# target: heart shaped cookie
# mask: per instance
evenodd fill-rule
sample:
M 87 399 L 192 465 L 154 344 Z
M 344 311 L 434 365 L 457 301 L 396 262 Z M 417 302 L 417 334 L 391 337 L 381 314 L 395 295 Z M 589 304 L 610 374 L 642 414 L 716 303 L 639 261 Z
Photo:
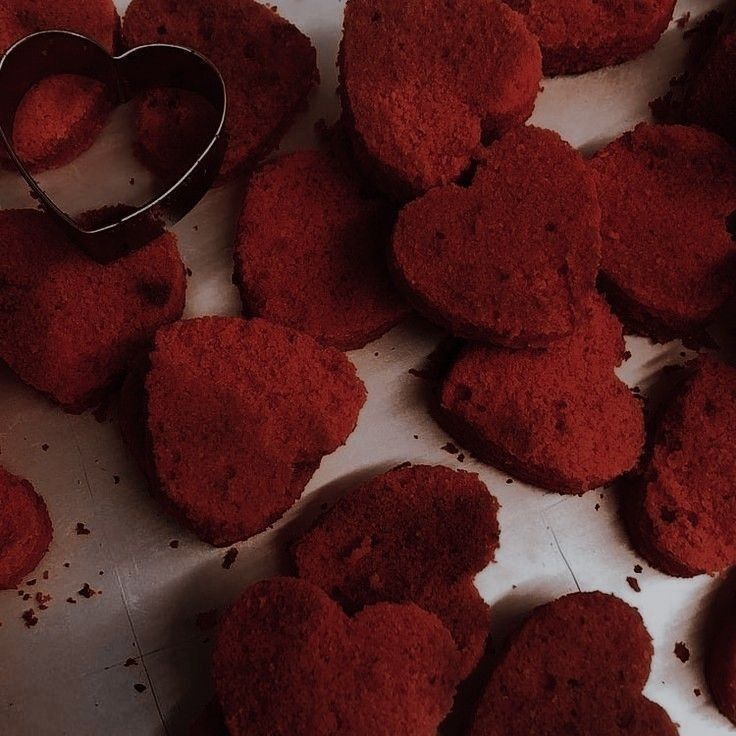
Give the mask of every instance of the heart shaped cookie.
M 603 255 L 601 269 L 604 288 L 624 322 L 639 332 L 661 341 L 698 334 L 736 293 L 736 248 L 729 230 L 732 214 L 736 209 L 736 151 L 717 135 L 696 127 L 653 125 L 644 123 L 598 152 L 590 164 L 596 176 L 602 213 Z
M 30 170 L 35 172 L 61 166 L 73 160 L 91 145 L 101 130 L 112 108 L 112 104 L 102 83 L 73 75 L 58 75 L 41 81 L 26 95 L 17 112 L 13 132 L 13 143 L 18 156 Z M 112 53 L 117 35 L 119 20 L 112 0 L 86 0 L 82 4 L 75 0 L 55 0 L 49 3 L 42 0 L 4 0 L 0 7 L 0 56 L 16 42 L 28 35 L 43 30 L 65 30 L 77 32 L 98 42 Z M 0 154 L 0 163 L 7 164 L 4 149 Z
M 523 14 L 530 30 L 538 39 L 542 50 L 544 75 L 576 74 L 618 64 L 635 58 L 654 46 L 667 28 L 673 14 L 676 0 L 571 0 L 504 0 L 513 8 Z
M 269 527 L 295 503 L 323 457 L 341 447 L 353 430 L 367 393 L 352 364 L 340 351 L 319 346 L 312 338 L 260 319 L 209 317 L 184 321 L 162 328 L 156 335 L 147 371 L 130 375 L 123 393 L 123 427 L 128 441 L 148 474 L 152 489 L 162 497 L 172 512 L 206 541 L 221 547 L 250 537 Z
M 377 338 L 397 323 L 409 311 L 391 284 L 386 256 L 396 210 L 385 202 L 365 196 L 358 180 L 337 156 L 325 151 L 304 151 L 284 156 L 267 164 L 251 178 L 239 225 L 235 248 L 235 276 L 247 314 L 264 317 L 314 336 L 320 342 L 346 350 L 356 349 Z
M 261 582 L 248 589 L 224 616 L 216 636 L 213 669 L 214 686 L 231 736 L 310 736 L 374 736 L 381 733 L 396 736 L 435 736 L 439 724 L 451 707 L 453 694 L 459 679 L 458 655 L 451 636 L 436 617 L 411 604 L 380 604 L 368 607 L 351 619 L 322 590 L 299 580 L 283 578 Z
M 320 587 L 351 612 L 381 601 L 412 602 L 437 615 L 451 632 L 462 655 L 463 675 L 469 674 L 483 655 L 490 627 L 490 609 L 475 588 L 474 577 L 492 561 L 499 542 L 498 503 L 476 475 L 439 466 L 403 466 L 377 477 L 348 493 L 335 504 L 295 546 L 294 555 L 300 577 Z
M 491 146 L 467 189 L 456 185 L 434 189 L 401 210 L 392 243 L 392 261 L 399 285 L 403 287 L 413 305 L 425 316 L 458 336 L 514 347 L 543 346 L 570 333 L 585 311 L 585 306 L 594 291 L 600 256 L 600 213 L 594 183 L 580 155 L 554 132 L 532 127 L 517 127 Z
M 736 499 L 732 490 L 736 487 L 736 369 L 713 358 L 703 358 L 660 418 L 651 451 L 640 477 L 634 481 L 632 493 L 626 494 L 624 512 L 634 545 L 654 566 L 671 575 L 685 577 L 718 572 L 736 563 Z
M 11 474 L 0 465 L 0 590 L 15 588 L 34 570 L 46 553 L 52 540 L 52 524 L 44 501 L 35 491 L 30 483 Z
M 0 317 L 0 358 L 24 381 L 70 410 L 81 411 L 97 402 L 127 370 L 159 326 L 178 319 L 183 311 L 187 278 L 174 235 L 166 234 L 142 249 L 109 265 L 102 265 L 92 260 L 72 244 L 50 217 L 34 210 L 0 210 Z
M 653 651 L 651 639 L 638 612 L 616 597 L 599 593 L 577 593 L 559 599 L 536 609 L 509 641 L 506 651 L 491 676 L 481 700 L 469 736 L 559 736 L 563 734 L 606 736 L 676 736 L 678 731 L 663 709 L 641 694 L 649 676 Z
M 644 418 L 641 404 L 613 371 L 622 361 L 624 350 L 621 326 L 600 297 L 596 297 L 589 306 L 588 316 L 570 337 L 557 341 L 544 350 L 511 350 L 472 345 L 465 347 L 443 382 L 437 416 L 443 427 L 480 459 L 537 486 L 562 493 L 580 494 L 609 482 L 636 466 L 644 444 Z
M 541 78 L 541 54 L 537 42 L 525 26 L 522 17 L 497 0 L 347 0 L 339 65 L 343 112 L 356 154 L 377 185 L 389 194 L 405 200 L 432 187 L 456 181 L 469 166 L 481 143 L 526 120 L 532 113 Z
M 199 51 L 217 66 L 226 82 L 228 97 L 228 116 L 226 127 L 230 142 L 219 175 L 225 179 L 251 168 L 275 148 L 298 114 L 306 108 L 308 94 L 319 80 L 315 50 L 306 36 L 270 8 L 252 0 L 190 0 L 183 2 L 168 0 L 133 0 L 124 15 L 123 41 L 129 47 L 153 43 L 166 43 L 179 45 Z M 162 89 L 150 92 L 139 102 L 136 121 L 138 153 L 143 162 L 162 175 L 178 174 L 181 163 L 191 150 L 202 149 L 212 129 L 212 110 L 191 95 Z

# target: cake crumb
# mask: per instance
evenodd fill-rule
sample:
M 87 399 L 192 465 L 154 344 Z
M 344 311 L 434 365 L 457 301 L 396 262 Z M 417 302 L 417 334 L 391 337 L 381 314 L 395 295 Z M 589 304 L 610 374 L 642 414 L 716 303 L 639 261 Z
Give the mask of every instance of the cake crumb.
M 228 549 L 223 559 L 222 564 L 223 569 L 229 570 L 235 562 L 238 555 L 238 551 L 235 547 L 231 547 L 233 548 Z
M 690 652 L 688 648 L 684 642 L 677 642 L 674 649 L 674 653 L 677 657 L 682 663 L 687 663 L 690 658 Z

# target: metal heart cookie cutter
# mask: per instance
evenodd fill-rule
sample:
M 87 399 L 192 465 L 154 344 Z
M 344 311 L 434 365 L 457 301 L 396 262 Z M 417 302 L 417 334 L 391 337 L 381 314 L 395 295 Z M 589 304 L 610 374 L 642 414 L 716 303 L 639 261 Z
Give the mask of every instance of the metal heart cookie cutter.
M 226 148 L 224 126 L 227 108 L 226 85 L 217 68 L 207 58 L 192 50 L 170 44 L 153 44 L 134 48 L 119 56 L 111 56 L 107 50 L 95 42 L 79 34 L 63 31 L 44 31 L 30 35 L 14 44 L 0 59 L 0 140 L 4 145 L 12 162 L 44 209 L 89 256 L 100 262 L 108 262 L 144 245 L 162 232 L 163 228 L 179 221 L 196 205 L 213 184 L 218 174 Z M 92 78 L 104 84 L 118 104 L 125 104 L 150 88 L 163 87 L 193 92 L 207 100 L 215 109 L 218 121 L 208 144 L 182 176 L 162 193 L 141 206 L 127 209 L 108 224 L 90 226 L 76 221 L 54 203 L 20 160 L 13 147 L 12 134 L 15 117 L 23 97 L 42 79 L 59 74 L 71 74 Z

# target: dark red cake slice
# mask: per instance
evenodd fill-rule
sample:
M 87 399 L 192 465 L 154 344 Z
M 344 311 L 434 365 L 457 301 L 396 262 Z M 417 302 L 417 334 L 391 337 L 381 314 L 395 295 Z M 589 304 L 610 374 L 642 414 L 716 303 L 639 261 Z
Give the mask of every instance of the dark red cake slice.
M 455 0 L 446 3 L 433 0 L 347 0 L 345 11 L 344 32 L 339 60 L 340 79 L 344 116 L 356 154 L 377 185 L 388 193 L 403 200 L 433 187 L 456 181 L 470 165 L 481 142 L 497 136 L 531 116 L 541 80 L 541 54 L 537 42 L 525 26 L 523 18 L 498 0 Z
M 235 245 L 235 280 L 240 289 L 246 314 L 260 316 L 309 334 L 321 342 L 345 350 L 360 348 L 392 327 L 409 311 L 393 287 L 388 272 L 387 253 L 396 210 L 381 200 L 368 197 L 363 191 L 359 180 L 337 156 L 327 152 L 304 151 L 284 156 L 267 164 L 250 179 Z
M 228 117 L 226 122 L 229 144 L 220 174 L 223 179 L 250 169 L 275 148 L 298 114 L 306 108 L 308 94 L 319 80 L 315 50 L 307 37 L 270 7 L 251 0 L 190 0 L 178 3 L 167 0 L 133 0 L 124 15 L 123 40 L 128 47 L 152 43 L 171 43 L 191 48 L 205 55 L 218 67 L 227 85 L 228 99 Z M 162 175 L 174 175 L 185 170 L 210 139 L 213 129 L 213 112 L 204 101 L 191 95 L 163 89 L 153 91 L 140 100 L 137 111 L 137 134 L 138 152 L 143 163 Z
M 108 265 L 102 265 L 92 260 L 73 244 L 51 218 L 36 210 L 4 210 L 0 215 L 0 358 L 24 381 L 70 410 L 80 411 L 99 401 L 126 372 L 139 353 L 146 348 L 157 327 L 180 318 L 184 306 L 186 277 L 174 234 L 165 234 L 145 247 Z
M 554 132 L 532 127 L 518 127 L 490 146 L 469 187 L 454 185 L 435 188 L 402 210 L 393 236 L 392 263 L 398 281 L 414 306 L 428 318 L 461 337 L 515 347 L 539 347 L 570 334 L 585 312 L 585 307 L 594 292 L 600 257 L 600 212 L 593 180 L 580 155 Z
M 498 503 L 476 475 L 439 466 L 403 466 L 379 476 L 351 491 L 336 503 L 295 546 L 294 555 L 300 577 L 320 587 L 351 612 L 381 601 L 412 602 L 437 615 L 451 632 L 462 655 L 464 675 L 468 675 L 483 655 L 490 628 L 490 609 L 480 596 L 474 584 L 474 577 L 492 561 L 499 542 Z
M 52 540 L 52 524 L 44 501 L 36 492 L 29 482 L 12 475 L 0 465 L 0 590 L 15 588 L 34 570 L 46 553 Z
M 279 519 L 297 500 L 323 457 L 341 447 L 353 430 L 367 394 L 352 364 L 340 351 L 319 346 L 312 338 L 261 319 L 206 317 L 176 323 L 161 329 L 156 335 L 147 370 L 131 374 L 123 394 L 123 426 L 126 438 L 147 472 L 153 489 L 165 502 L 170 511 L 211 545 L 225 546 L 258 534 Z
M 112 104 L 103 85 L 88 78 L 71 75 L 59 75 L 42 80 L 24 98 L 17 112 L 13 132 L 13 141 L 16 152 L 29 169 L 37 171 L 58 167 L 68 163 L 90 147 L 101 130 L 112 108 Z M 110 52 L 114 51 L 119 22 L 113 0 L 4 0 L 0 5 L 0 56 L 12 45 L 29 34 L 44 30 L 65 30 L 77 32 L 98 42 Z M 3 148 L 0 152 L 0 164 L 9 165 Z
M 644 445 L 644 418 L 641 404 L 614 372 L 622 359 L 624 348 L 621 325 L 599 296 L 590 304 L 588 317 L 570 337 L 558 341 L 544 350 L 510 350 L 471 345 L 464 348 L 443 383 L 437 417 L 443 427 L 481 460 L 504 470 L 529 483 L 562 493 L 580 494 L 609 482 L 636 466 Z
M 660 418 L 651 452 L 641 475 L 633 484 L 633 493 L 627 493 L 624 511 L 632 539 L 637 549 L 655 566 L 667 574 L 684 577 L 719 572 L 736 563 L 736 498 L 733 492 L 736 487 L 736 368 L 712 358 L 704 358 L 691 368 L 695 372 L 688 377 Z
M 437 618 L 414 605 L 383 603 L 367 607 L 351 619 L 320 589 L 300 580 L 283 578 L 260 582 L 245 591 L 223 618 L 216 637 L 214 659 L 214 683 L 230 736 L 291 736 L 295 734 L 318 734 L 322 736 L 373 736 L 377 734 L 435 736 L 439 724 L 451 707 L 454 690 L 459 680 L 459 656 L 450 635 Z
M 715 134 L 693 127 L 642 124 L 600 151 L 590 163 L 597 178 L 602 214 L 603 259 L 602 274 L 607 294 L 627 325 L 641 333 L 661 341 L 677 337 L 697 335 L 736 293 L 736 246 L 729 231 L 732 213 L 736 210 L 736 151 Z
M 633 59 L 653 47 L 667 28 L 672 18 L 676 0 L 544 0 L 504 0 L 513 8 L 524 15 L 529 28 L 538 39 L 542 49 L 544 73 L 549 76 L 580 73 L 618 64 Z
M 559 736 L 564 733 L 591 736 L 677 736 L 677 728 L 662 708 L 641 694 L 649 676 L 653 651 L 651 639 L 638 612 L 616 597 L 599 593 L 576 593 L 537 608 L 511 638 L 501 659 L 492 674 L 479 704 L 469 736 Z

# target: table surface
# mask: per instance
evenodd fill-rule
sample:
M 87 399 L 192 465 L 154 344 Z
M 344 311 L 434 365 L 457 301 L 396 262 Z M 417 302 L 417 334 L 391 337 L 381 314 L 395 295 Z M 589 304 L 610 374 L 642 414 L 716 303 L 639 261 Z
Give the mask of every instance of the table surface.
M 357 483 L 404 461 L 449 465 L 478 472 L 501 503 L 501 546 L 496 563 L 477 577 L 478 588 L 494 608 L 495 630 L 499 636 L 535 605 L 579 589 L 612 592 L 639 608 L 657 647 L 647 694 L 665 707 L 686 736 L 721 736 L 734 730 L 713 708 L 703 680 L 699 635 L 704 610 L 719 583 L 705 576 L 689 580 L 670 579 L 644 565 L 638 594 L 626 583 L 640 561 L 629 547 L 617 515 L 614 494 L 592 492 L 581 498 L 564 497 L 530 488 L 468 458 L 462 463 L 442 449 L 449 439 L 427 416 L 426 385 L 409 374 L 431 351 L 441 336 L 417 317 L 351 356 L 368 388 L 368 399 L 356 430 L 343 448 L 325 459 L 300 502 L 271 530 L 240 545 L 236 563 L 227 571 L 222 565 L 224 551 L 210 548 L 169 519 L 147 493 L 143 480 L 124 450 L 114 417 L 101 422 L 90 414 L 71 416 L 59 411 L 7 372 L 0 369 L 0 445 L 3 465 L 30 479 L 47 501 L 55 528 L 53 545 L 26 591 L 49 593 L 54 597 L 34 628 L 25 628 L 20 614 L 31 605 L 11 590 L 0 594 L 0 733 L 10 736 L 179 734 L 208 698 L 209 632 L 197 625 L 198 614 L 223 606 L 252 581 L 278 572 L 285 540 L 310 523 L 322 505 Z M 546 81 L 532 123 L 552 128 L 587 154 L 649 116 L 648 101 L 662 93 L 682 65 L 686 46 L 674 21 L 656 49 L 630 64 L 578 77 Z M 176 229 L 185 262 L 192 271 L 185 316 L 239 313 L 239 299 L 232 283 L 230 245 L 242 195 L 242 184 L 214 189 Z M 116 201 L 122 183 L 134 175 L 142 192 L 151 179 L 130 160 L 126 110 L 119 112 L 100 141 L 71 167 L 41 176 L 48 189 L 91 206 Z M 337 118 L 335 59 L 344 3 L 340 0 L 278 0 L 279 11 L 312 37 L 318 51 L 323 82 L 308 111 L 284 142 L 283 151 L 311 146 L 315 120 Z M 628 339 L 632 357 L 619 372 L 626 382 L 645 387 L 663 366 L 681 360 L 681 344 L 652 347 L 645 339 Z M 32 205 L 13 175 L 0 174 L 0 207 Z M 680 0 L 675 19 L 690 11 L 694 20 L 719 3 L 705 0 Z M 85 184 L 81 171 L 110 171 L 112 161 L 123 174 L 119 180 Z M 693 656 L 684 664 L 673 654 L 676 642 L 686 642 Z M 88 600 L 76 594 L 85 582 L 101 593 Z M 82 521 L 92 533 L 79 536 L 74 529 Z

